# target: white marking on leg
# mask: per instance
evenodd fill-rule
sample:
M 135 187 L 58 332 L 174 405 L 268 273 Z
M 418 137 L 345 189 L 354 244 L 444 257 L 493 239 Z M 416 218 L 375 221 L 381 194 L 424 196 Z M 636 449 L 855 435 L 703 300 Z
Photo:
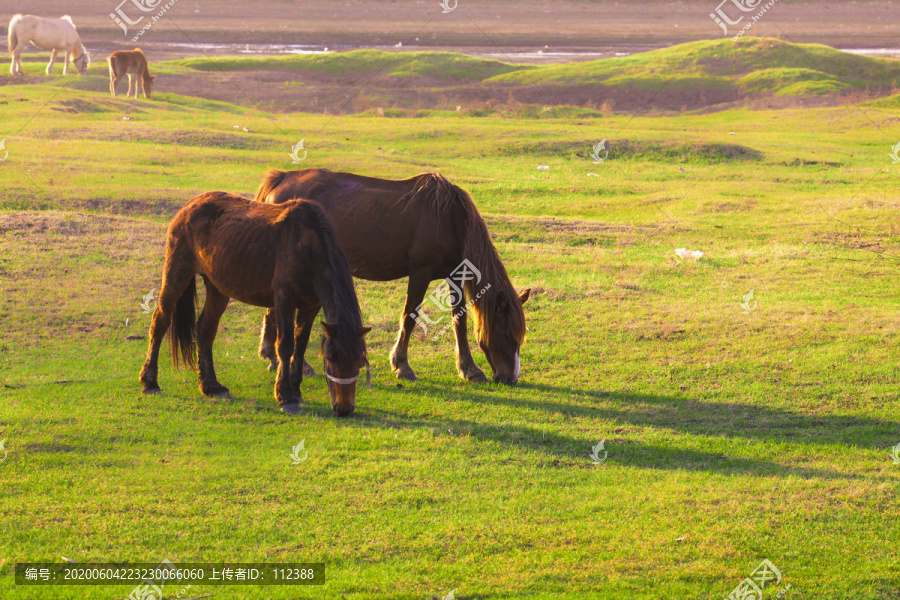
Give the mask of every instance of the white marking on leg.
M 517 382 L 519 378 L 520 372 L 520 357 L 519 352 L 517 349 L 515 356 L 514 379 L 515 382 Z

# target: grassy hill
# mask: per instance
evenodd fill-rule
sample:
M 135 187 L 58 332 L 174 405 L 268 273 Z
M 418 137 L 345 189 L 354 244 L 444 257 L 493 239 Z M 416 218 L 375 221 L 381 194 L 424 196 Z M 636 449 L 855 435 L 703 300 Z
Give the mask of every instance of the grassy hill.
M 362 50 L 315 55 L 196 58 L 152 63 L 151 71 L 158 75 L 155 92 L 201 97 L 278 113 L 305 112 L 358 113 L 380 108 L 391 115 L 439 109 L 484 114 L 511 107 L 517 115 L 563 106 L 631 112 L 645 109 L 688 110 L 735 106 L 747 101 L 769 107 L 801 103 L 823 106 L 841 102 L 839 95 L 857 90 L 874 97 L 895 93 L 900 81 L 900 60 L 856 55 L 816 44 L 798 45 L 767 38 L 741 38 L 738 42 L 727 40 L 694 42 L 625 57 L 555 65 L 516 65 L 449 52 Z M 25 63 L 28 74 L 55 85 L 96 92 L 108 91 L 108 77 L 102 64 L 92 66 L 89 76 L 69 79 L 42 77 L 44 58 Z M 2 75 L 0 81 L 19 83 Z
M 900 60 L 851 54 L 819 44 L 793 44 L 770 38 L 742 38 L 736 42 L 724 40 L 694 42 L 625 57 L 555 65 L 515 65 L 448 52 L 392 52 L 376 50 L 362 50 L 322 55 L 238 58 L 216 58 L 215 62 L 202 58 L 173 61 L 164 65 L 202 71 L 287 70 L 336 75 L 367 74 L 396 78 L 422 77 L 484 83 L 488 85 L 543 85 L 555 86 L 588 85 L 628 88 L 657 88 L 665 81 L 669 89 L 695 89 L 722 90 L 740 88 L 750 92 L 774 92 L 778 94 L 816 94 L 833 92 L 855 87 L 876 87 L 900 85 Z
M 283 70 L 305 71 L 336 75 L 357 74 L 379 74 L 386 77 L 402 78 L 409 77 L 429 77 L 473 81 L 480 81 L 517 70 L 516 66 L 494 60 L 476 58 L 461 53 L 445 52 L 393 52 L 378 50 L 355 50 L 355 51 L 314 55 L 299 55 L 268 57 L 216 58 L 214 63 L 206 58 L 198 58 L 173 61 L 170 64 L 200 71 Z M 535 68 L 529 65 L 526 69 Z
M 900 60 L 869 57 L 847 53 L 827 46 L 815 44 L 792 44 L 769 38 L 743 38 L 735 42 L 729 40 L 699 41 L 620 58 L 547 66 L 535 69 L 519 70 L 494 76 L 485 82 L 515 85 L 592 85 L 612 87 L 644 88 L 658 86 L 664 81 L 669 81 L 668 88 L 675 89 L 703 88 L 713 90 L 740 88 L 750 91 L 771 91 L 794 94 L 825 93 L 853 87 L 880 87 L 900 84 Z

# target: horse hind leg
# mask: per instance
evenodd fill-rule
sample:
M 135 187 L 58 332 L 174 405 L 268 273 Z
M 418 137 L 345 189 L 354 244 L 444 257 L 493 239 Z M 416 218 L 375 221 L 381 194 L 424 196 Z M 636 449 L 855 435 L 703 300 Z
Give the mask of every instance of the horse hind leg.
M 270 361 L 269 370 L 276 371 L 278 367 L 278 361 L 275 349 L 276 333 L 273 311 L 272 309 L 268 309 L 264 317 L 261 332 L 258 353 L 260 357 Z
M 157 305 L 153 313 L 149 330 L 149 345 L 146 359 L 140 374 L 140 380 L 144 394 L 160 393 L 160 389 L 157 381 L 158 371 L 158 356 L 162 341 L 171 324 L 176 305 L 183 294 L 188 291 L 195 275 L 193 270 L 179 265 L 192 264 L 184 260 L 179 260 L 170 256 L 167 260 L 164 268 L 163 281 Z
M 52 71 L 56 57 L 57 53 L 57 49 L 51 49 L 51 53 L 50 60 L 46 68 L 46 73 L 48 76 L 52 76 Z
M 407 296 L 397 339 L 390 353 L 390 363 L 393 371 L 399 378 L 414 382 L 418 379 L 408 361 L 408 344 L 416 323 L 413 314 L 422 302 L 430 282 L 429 275 L 422 273 L 411 273 L 409 277 Z
M 197 330 L 197 337 L 199 384 L 202 393 L 207 396 L 231 399 L 232 397 L 228 389 L 217 381 L 213 360 L 212 348 L 216 335 L 219 322 L 229 302 L 229 298 L 218 290 L 205 276 L 206 300 L 198 321 Z
M 121 78 L 117 76 L 115 67 L 114 66 L 114 59 L 110 59 L 108 63 L 109 69 L 110 86 L 110 90 L 111 96 L 116 97 L 117 95 L 117 88 Z
M 11 76 L 24 75 L 21 63 L 21 55 L 26 45 L 20 41 L 14 48 L 8 48 L 12 56 L 10 70 Z

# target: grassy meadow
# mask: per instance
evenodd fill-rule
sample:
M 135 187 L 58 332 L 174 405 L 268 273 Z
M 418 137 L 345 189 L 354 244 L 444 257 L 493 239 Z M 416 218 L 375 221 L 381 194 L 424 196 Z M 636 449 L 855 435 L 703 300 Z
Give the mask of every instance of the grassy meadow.
M 314 587 L 193 587 L 186 595 L 236 599 L 307 598 L 462 598 L 595 599 L 724 598 L 766 558 L 784 577 L 765 597 L 791 585 L 782 598 L 886 600 L 900 596 L 900 532 L 897 528 L 900 468 L 888 455 L 900 441 L 897 275 L 900 259 L 899 166 L 887 155 L 900 138 L 900 96 L 833 108 L 633 116 L 559 107 L 525 114 L 419 111 L 412 116 L 277 114 L 169 93 L 136 102 L 104 95 L 102 64 L 90 76 L 0 87 L 0 135 L 9 157 L 0 165 L 0 437 L 9 455 L 0 465 L 0 599 L 124 598 L 133 587 L 16 587 L 12 565 L 30 561 L 325 562 L 325 585 Z M 276 411 L 272 375 L 255 353 L 262 309 L 233 303 L 224 316 L 215 348 L 219 378 L 235 399 L 213 401 L 200 395 L 194 373 L 173 370 L 164 344 L 159 379 L 163 395 L 143 397 L 138 382 L 149 321 L 141 297 L 159 287 L 166 223 L 188 199 L 213 188 L 251 194 L 268 167 L 293 168 L 288 152 L 302 138 L 309 155 L 301 165 L 398 178 L 435 169 L 472 192 L 516 287 L 533 289 L 518 386 L 470 384 L 456 377 L 451 336 L 435 341 L 415 333 L 409 358 L 421 381 L 399 385 L 388 364 L 406 284 L 357 281 L 373 371 L 372 389 L 358 391 L 356 414 L 344 420 L 333 417 L 322 377 L 304 380 L 305 412 L 291 419 Z M 539 68 L 499 74 L 481 65 L 478 72 L 501 78 L 532 78 Z M 303 439 L 309 458 L 295 466 L 288 454 Z M 588 452 L 603 439 L 608 459 L 595 465 Z M 589 155 L 606 138 L 608 158 L 596 164 Z M 676 248 L 704 251 L 697 261 L 678 258 Z

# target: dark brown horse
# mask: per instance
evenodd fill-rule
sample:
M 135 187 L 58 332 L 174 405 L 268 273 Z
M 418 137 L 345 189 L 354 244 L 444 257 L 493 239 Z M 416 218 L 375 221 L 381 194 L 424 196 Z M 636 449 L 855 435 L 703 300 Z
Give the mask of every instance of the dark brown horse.
M 487 381 L 486 374 L 474 363 L 467 340 L 466 314 L 470 309 L 474 315 L 476 338 L 492 369 L 494 382 L 516 383 L 519 376 L 519 353 L 526 331 L 523 303 L 527 300 L 530 290 L 517 294 L 491 240 L 485 223 L 468 193 L 438 174 L 423 174 L 404 180 L 386 180 L 321 169 L 307 169 L 290 172 L 273 170 L 262 180 L 255 200 L 277 204 L 299 196 L 316 202 L 324 208 L 335 228 L 354 275 L 366 280 L 385 281 L 409 276 L 406 302 L 401 319 L 399 335 L 390 355 L 391 366 L 401 379 L 417 380 L 408 360 L 408 342 L 417 322 L 430 334 L 452 325 L 456 339 L 457 368 L 460 376 L 471 381 Z M 268 314 L 259 353 L 274 362 L 273 331 Z M 430 294 L 433 302 L 423 303 L 430 281 L 448 278 L 440 289 L 444 294 Z
M 274 395 L 284 412 L 291 414 L 299 411 L 302 358 L 309 338 L 308 328 L 302 337 L 295 324 L 311 321 L 322 307 L 325 313 L 323 353 L 332 407 L 339 416 L 349 415 L 355 408 L 355 386 L 361 367 L 367 363 L 363 337 L 370 329 L 363 327 L 350 269 L 328 218 L 317 204 L 298 199 L 278 206 L 262 204 L 223 192 L 209 192 L 192 199 L 179 211 L 168 228 L 162 286 L 151 323 L 148 355 L 140 376 L 144 393 L 157 393 L 158 353 L 163 336 L 169 330 L 174 363 L 178 366 L 180 352 L 182 362 L 193 368 L 195 347 L 198 355 L 200 389 L 204 395 L 230 397 L 229 390 L 218 382 L 213 364 L 212 347 L 220 319 L 231 297 L 254 306 L 271 307 L 277 335 L 278 371 Z M 196 274 L 203 276 L 207 298 L 198 322 L 195 318 Z M 291 364 L 292 354 L 298 358 Z

